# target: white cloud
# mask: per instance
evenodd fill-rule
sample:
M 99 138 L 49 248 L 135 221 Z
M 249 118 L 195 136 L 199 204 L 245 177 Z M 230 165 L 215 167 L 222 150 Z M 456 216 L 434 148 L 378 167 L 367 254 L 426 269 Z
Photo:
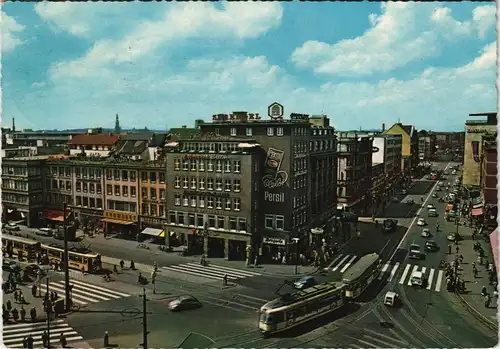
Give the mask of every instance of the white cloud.
M 0 11 L 1 24 L 0 25 L 2 33 L 2 53 L 8 53 L 12 52 L 15 48 L 24 42 L 16 35 L 22 32 L 26 28 L 20 24 L 13 18 L 7 15 L 2 11 Z
M 35 82 L 31 84 L 31 87 L 34 88 L 41 88 L 46 86 L 46 82 Z
M 377 72 L 388 72 L 414 61 L 438 55 L 441 51 L 441 37 L 451 40 L 468 35 L 477 34 L 485 35 L 491 28 L 494 23 L 494 6 L 480 6 L 475 9 L 471 21 L 459 22 L 452 17 L 450 9 L 430 3 L 392 2 L 382 4 L 382 14 L 378 16 L 373 14 L 369 15 L 369 21 L 372 27 L 361 36 L 351 39 L 343 40 L 333 44 L 315 41 L 307 41 L 293 52 L 291 58 L 293 63 L 302 68 L 312 68 L 316 73 L 333 74 L 344 76 L 359 75 L 367 75 Z
M 176 4 L 168 6 L 161 19 L 142 22 L 129 34 L 118 40 L 98 40 L 85 56 L 77 60 L 60 63 L 53 68 L 54 73 L 59 76 L 66 75 L 78 77 L 83 77 L 88 74 L 95 74 L 95 70 L 110 64 L 132 63 L 144 57 L 150 57 L 160 46 L 188 39 L 235 39 L 256 38 L 279 24 L 284 10 L 279 3 L 267 3 L 254 6 L 250 3 L 224 3 L 223 8 L 219 9 L 212 4 L 204 3 L 194 4 Z

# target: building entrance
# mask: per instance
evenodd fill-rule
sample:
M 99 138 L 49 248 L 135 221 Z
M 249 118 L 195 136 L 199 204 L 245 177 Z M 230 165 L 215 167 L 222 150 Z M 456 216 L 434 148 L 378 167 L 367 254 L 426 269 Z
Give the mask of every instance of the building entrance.
M 202 255 L 203 253 L 203 246 L 204 240 L 203 236 L 195 235 L 188 235 L 188 253 L 191 255 Z
M 233 240 L 229 240 L 228 243 L 228 259 L 231 260 L 238 260 L 245 261 L 247 253 L 246 250 L 247 243 L 244 241 Z
M 208 240 L 208 249 L 207 256 L 210 258 L 224 258 L 225 256 L 225 252 L 224 239 L 218 238 L 209 237 Z

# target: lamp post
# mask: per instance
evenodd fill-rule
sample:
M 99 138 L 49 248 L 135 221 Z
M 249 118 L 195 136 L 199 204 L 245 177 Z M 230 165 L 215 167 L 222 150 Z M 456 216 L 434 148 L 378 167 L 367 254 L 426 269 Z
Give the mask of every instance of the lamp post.
M 69 258 L 68 243 L 67 228 L 66 215 L 67 205 L 65 202 L 63 205 L 63 220 L 64 242 L 64 262 L 63 264 L 64 268 L 65 290 L 65 308 L 66 312 L 70 312 L 71 308 L 70 288 L 69 271 Z
M 294 238 L 292 238 L 296 246 L 296 250 L 295 267 L 295 274 L 298 274 L 298 270 L 299 252 L 299 244 L 300 238 L 296 237 Z

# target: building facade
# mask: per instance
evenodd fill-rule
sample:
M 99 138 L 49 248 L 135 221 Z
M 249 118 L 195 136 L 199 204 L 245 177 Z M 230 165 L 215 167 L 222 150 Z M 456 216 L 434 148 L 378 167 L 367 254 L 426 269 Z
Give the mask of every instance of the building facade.
M 372 172 L 373 136 L 348 132 L 337 132 L 337 155 L 338 159 L 337 176 L 337 208 L 348 212 L 352 212 L 358 215 L 367 215 L 371 213 L 372 203 L 371 191 L 372 187 Z
M 495 228 L 497 225 L 496 220 L 498 212 L 497 171 L 497 147 L 496 134 L 492 134 L 488 135 L 484 135 L 482 141 L 481 172 L 480 185 L 481 197 L 484 204 L 484 221 L 488 227 Z
M 72 155 L 80 155 L 85 154 L 86 156 L 95 158 L 102 157 L 104 158 L 109 156 L 114 149 L 116 144 L 119 139 L 119 135 L 104 133 L 88 133 L 86 134 L 81 134 L 73 136 L 69 142 L 68 140 L 69 154 Z
M 402 139 L 402 153 L 401 168 L 404 174 L 409 174 L 414 170 L 418 164 L 418 138 L 417 131 L 413 125 L 404 125 L 400 123 L 397 123 L 387 130 L 382 133 L 385 134 L 397 134 L 401 135 Z
M 427 161 L 427 162 L 432 160 L 436 149 L 435 146 L 435 136 L 433 133 L 425 131 L 426 130 L 422 130 L 418 132 L 418 152 L 420 161 Z
M 158 161 L 149 163 L 148 167 L 140 170 L 139 175 L 140 179 L 139 186 L 140 218 L 140 229 L 148 227 L 159 229 L 163 229 L 167 221 L 167 196 L 166 161 Z
M 27 158 L 3 159 L 2 162 L 2 222 L 5 223 L 11 221 L 25 221 L 29 227 L 36 227 L 40 226 L 44 212 L 43 171 L 43 167 L 46 157 L 31 157 Z
M 486 120 L 467 120 L 466 125 L 464 149 L 463 184 L 464 186 L 479 187 L 480 184 L 481 170 L 482 139 L 483 135 L 495 134 L 497 125 L 497 113 L 483 113 L 481 114 L 471 114 L 468 116 L 486 116 Z

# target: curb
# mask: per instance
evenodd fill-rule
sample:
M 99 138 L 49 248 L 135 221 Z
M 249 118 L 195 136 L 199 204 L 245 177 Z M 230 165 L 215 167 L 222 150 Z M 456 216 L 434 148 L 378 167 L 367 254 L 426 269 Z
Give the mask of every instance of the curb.
M 495 323 L 490 320 L 485 316 L 478 311 L 465 300 L 460 294 L 456 293 L 455 293 L 457 297 L 462 304 L 466 309 L 469 312 L 479 321 L 484 325 L 493 331 L 498 332 L 498 324 Z

